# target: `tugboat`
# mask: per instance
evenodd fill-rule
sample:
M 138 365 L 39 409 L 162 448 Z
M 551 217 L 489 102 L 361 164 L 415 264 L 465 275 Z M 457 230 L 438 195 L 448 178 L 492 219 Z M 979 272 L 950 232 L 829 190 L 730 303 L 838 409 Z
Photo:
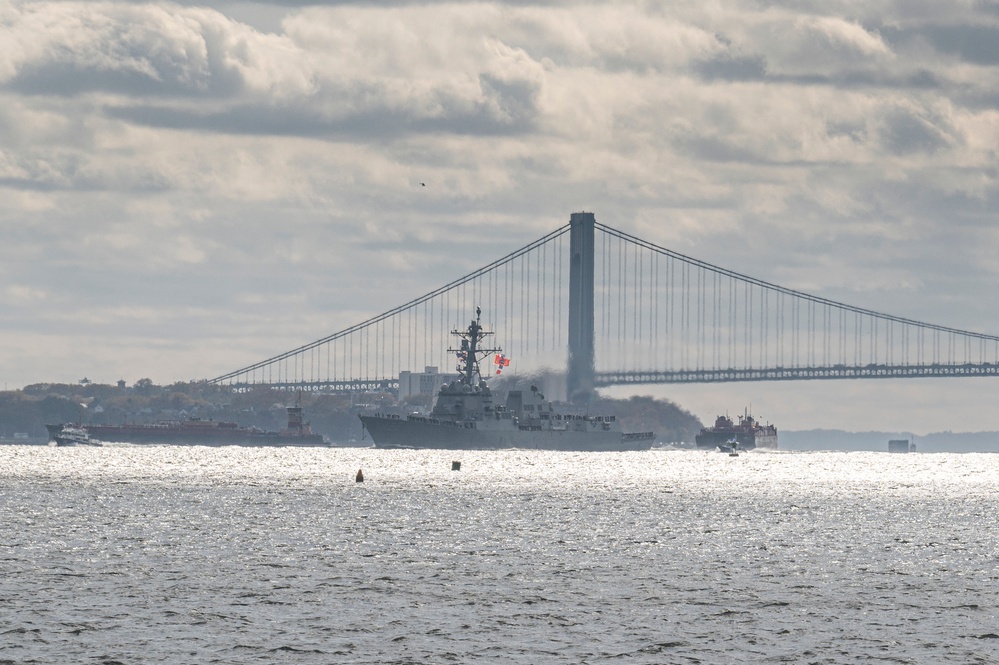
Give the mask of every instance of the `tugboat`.
M 778 445 L 777 428 L 771 424 L 763 425 L 754 419 L 747 410 L 736 425 L 726 414 L 718 416 L 713 427 L 702 428 L 695 438 L 695 442 L 698 448 L 711 450 L 717 448 L 724 452 L 732 452 L 737 449 L 742 450 L 751 450 L 755 448 L 777 449 Z
M 651 449 L 654 432 L 623 433 L 615 416 L 584 415 L 559 412 L 534 385 L 529 391 L 510 390 L 503 404 L 495 403 L 493 394 L 480 373 L 480 360 L 490 356 L 499 369 L 510 364 L 501 348 L 484 348 L 483 341 L 493 332 L 486 332 L 481 325 L 481 308 L 476 308 L 476 317 L 465 330 L 454 330 L 451 334 L 461 339 L 460 348 L 447 350 L 457 355 L 459 378 L 441 387 L 429 416 L 414 414 L 404 417 L 392 414 L 358 415 L 377 448 L 448 449 L 459 450 L 532 449 L 578 451 L 622 451 Z

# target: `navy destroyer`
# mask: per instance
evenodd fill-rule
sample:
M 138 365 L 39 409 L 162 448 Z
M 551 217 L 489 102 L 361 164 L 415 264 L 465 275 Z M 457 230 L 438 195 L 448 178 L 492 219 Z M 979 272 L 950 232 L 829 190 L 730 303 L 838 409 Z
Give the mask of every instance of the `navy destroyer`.
M 528 449 L 579 451 L 621 451 L 650 449 L 654 436 L 652 432 L 624 433 L 616 417 L 562 413 L 533 385 L 529 391 L 510 390 L 503 403 L 498 403 L 480 372 L 480 360 L 491 356 L 498 369 L 510 364 L 500 348 L 484 348 L 483 340 L 494 333 L 485 331 L 480 323 L 481 309 L 476 308 L 476 317 L 465 330 L 454 330 L 451 334 L 461 339 L 460 348 L 447 350 L 457 355 L 459 378 L 441 387 L 429 415 L 412 414 L 405 417 L 393 414 L 360 415 L 363 426 L 378 448 L 453 449 L 457 450 Z

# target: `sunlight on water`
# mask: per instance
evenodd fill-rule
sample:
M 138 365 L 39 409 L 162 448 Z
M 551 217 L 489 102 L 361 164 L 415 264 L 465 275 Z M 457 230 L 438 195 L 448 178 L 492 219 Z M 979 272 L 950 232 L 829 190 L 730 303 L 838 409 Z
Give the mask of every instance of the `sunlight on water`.
M 999 455 L 750 452 L 737 456 L 690 451 L 615 453 L 388 451 L 371 449 L 231 448 L 137 446 L 60 448 L 0 445 L 0 512 L 5 536 L 0 552 L 0 662 L 306 662 L 432 663 L 445 662 L 803 662 L 994 662 L 999 649 L 999 530 L 996 520 Z M 357 469 L 364 469 L 365 483 L 353 482 Z

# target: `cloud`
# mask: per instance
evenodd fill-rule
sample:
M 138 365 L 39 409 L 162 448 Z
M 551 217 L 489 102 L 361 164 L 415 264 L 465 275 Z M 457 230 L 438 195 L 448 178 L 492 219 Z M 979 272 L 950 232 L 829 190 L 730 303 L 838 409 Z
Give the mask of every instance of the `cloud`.
M 205 33 L 211 31 L 203 19 L 222 19 L 220 14 L 191 11 L 183 16 L 155 6 L 132 7 L 102 3 L 73 5 L 41 3 L 21 5 L 21 10 L 4 31 L 8 47 L 0 64 L 0 77 L 13 89 L 36 94 L 77 94 L 89 90 L 127 91 L 136 94 L 206 91 L 211 80 L 210 59 Z
M 16 2 L 0 4 L 0 267 L 5 281 L 3 327 L 25 331 L 0 364 L 25 382 L 96 373 L 81 365 L 80 338 L 119 375 L 185 378 L 219 373 L 328 334 L 435 288 L 553 229 L 577 209 L 595 210 L 599 220 L 682 252 L 772 281 L 919 318 L 999 329 L 999 320 L 979 294 L 999 277 L 993 212 L 999 205 L 996 148 L 999 143 L 999 71 L 989 46 L 999 17 L 974 2 L 833 2 L 605 3 Z M 52 355 L 33 336 L 66 350 Z
M 719 79 L 726 80 L 756 80 L 763 79 L 766 74 L 766 62 L 762 55 L 748 56 L 739 56 L 728 53 L 693 64 L 695 71 L 707 80 Z
M 31 286 L 18 284 L 11 284 L 5 288 L 0 296 L 0 301 L 7 305 L 22 306 L 29 304 L 36 304 L 45 300 L 48 294 L 45 290 L 35 288 Z
M 834 76 L 839 72 L 861 69 L 875 70 L 890 65 L 895 55 L 880 35 L 855 22 L 832 16 L 797 16 L 779 12 L 771 12 L 755 17 L 744 26 L 738 27 L 734 38 L 753 47 L 766 62 L 767 71 L 781 76 Z
M 290 35 L 265 35 L 210 10 L 98 4 L 84 6 L 48 5 L 23 12 L 7 31 L 21 47 L 11 49 L 1 70 L 6 87 L 19 94 L 75 96 L 101 93 L 111 117 L 154 126 L 245 133 L 320 135 L 355 131 L 369 135 L 374 132 L 443 131 L 495 133 L 528 129 L 533 123 L 544 77 L 543 68 L 523 51 L 491 38 L 463 39 L 447 50 L 425 43 L 404 17 L 365 21 L 348 28 L 359 18 L 379 19 L 370 9 L 325 13 L 326 21 L 289 22 Z M 449 9 L 443 17 L 457 24 L 462 14 Z M 36 33 L 48 36 L 39 43 L 23 35 Z M 424 10 L 409 10 L 414 17 Z M 381 19 L 391 16 L 380 9 Z
M 989 66 L 999 65 L 999 25 L 935 25 L 927 26 L 916 33 L 926 39 L 935 48 L 943 53 L 960 57 L 964 61 L 978 65 Z
M 933 153 L 946 148 L 957 136 L 953 128 L 947 126 L 946 120 L 926 113 L 917 108 L 901 106 L 886 109 L 880 121 L 879 134 L 880 143 L 890 154 L 905 155 L 917 153 Z

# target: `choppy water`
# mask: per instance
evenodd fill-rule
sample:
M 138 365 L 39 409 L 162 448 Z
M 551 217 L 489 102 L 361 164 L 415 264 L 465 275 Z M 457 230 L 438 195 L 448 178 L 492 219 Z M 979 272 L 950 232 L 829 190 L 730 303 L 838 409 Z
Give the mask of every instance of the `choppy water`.
M 998 663 L 999 655 L 999 454 L 745 453 L 739 457 L 687 451 L 626 453 L 474 452 L 168 447 L 63 448 L 0 445 L 0 663 L 808 663 Z M 364 468 L 366 483 L 354 483 L 357 468 Z

